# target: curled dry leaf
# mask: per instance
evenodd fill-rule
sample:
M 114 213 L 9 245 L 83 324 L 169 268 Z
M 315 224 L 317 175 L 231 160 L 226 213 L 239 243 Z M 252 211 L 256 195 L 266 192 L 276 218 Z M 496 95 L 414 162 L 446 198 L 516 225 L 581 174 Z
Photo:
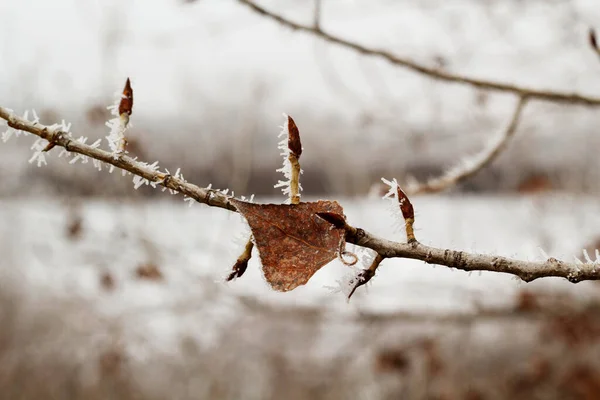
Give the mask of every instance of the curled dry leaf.
M 337 257 L 340 242 L 345 239 L 345 231 L 332 225 L 317 215 L 317 213 L 325 213 L 336 214 L 345 219 L 342 208 L 336 201 L 322 201 L 285 205 L 248 203 L 240 200 L 231 200 L 236 209 L 244 216 L 250 226 L 261 261 L 264 275 L 267 281 L 274 290 L 281 291 L 288 291 L 305 284 L 320 268 Z
M 118 111 L 120 115 L 126 114 L 131 116 L 133 107 L 133 92 L 129 78 L 128 77 L 125 86 L 122 93 L 122 97 L 120 102 Z

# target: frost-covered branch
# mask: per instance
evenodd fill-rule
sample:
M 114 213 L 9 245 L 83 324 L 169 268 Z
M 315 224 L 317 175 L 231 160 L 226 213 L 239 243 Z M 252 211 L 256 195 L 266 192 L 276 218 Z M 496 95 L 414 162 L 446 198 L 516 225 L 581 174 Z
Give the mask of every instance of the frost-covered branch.
M 479 153 L 472 157 L 465 158 L 456 166 L 441 176 L 430 180 L 422 184 L 416 183 L 408 184 L 406 190 L 408 194 L 434 193 L 443 191 L 452 187 L 474 175 L 492 162 L 506 147 L 508 142 L 514 135 L 516 131 L 524 108 L 527 102 L 527 97 L 521 96 L 518 102 L 507 127 L 497 139 L 493 140 Z
M 369 270 L 373 272 L 385 258 L 408 258 L 467 271 L 487 271 L 507 273 L 528 281 L 543 277 L 561 277 L 573 282 L 600 279 L 600 252 L 593 261 L 585 251 L 585 261 L 576 260 L 570 263 L 547 257 L 545 261 L 524 261 L 493 255 L 479 254 L 427 246 L 417 241 L 413 236 L 405 243 L 396 242 L 378 237 L 362 229 L 347 224 L 345 220 L 326 215 L 318 215 L 334 225 L 345 230 L 347 242 L 376 251 L 377 255 Z M 231 196 L 213 189 L 199 187 L 184 180 L 179 174 L 171 175 L 167 172 L 157 171 L 155 162 L 152 166 L 123 154 L 115 155 L 115 153 L 102 150 L 96 144 L 88 145 L 85 140 L 75 139 L 64 125 L 44 126 L 36 120 L 32 121 L 16 115 L 8 109 L 0 107 L 0 117 L 8 122 L 9 130 L 5 137 L 12 133 L 26 132 L 34 135 L 84 159 L 90 158 L 101 164 L 106 164 L 130 173 L 141 180 L 149 182 L 151 186 L 161 186 L 183 194 L 189 198 L 201 203 L 233 211 L 237 211 L 230 201 Z M 401 208 L 407 204 L 398 196 L 399 207 L 406 222 L 413 216 L 406 236 L 410 236 L 414 219 L 414 211 Z M 249 243 L 245 252 L 247 257 L 252 249 Z
M 397 66 L 405 68 L 414 72 L 437 80 L 470 86 L 475 88 L 499 92 L 510 93 L 533 100 L 539 100 L 557 103 L 566 103 L 590 106 L 600 106 L 600 98 L 578 94 L 528 88 L 507 83 L 473 78 L 444 71 L 437 68 L 426 66 L 405 58 L 397 56 L 389 52 L 368 47 L 327 32 L 320 26 L 299 24 L 275 13 L 257 4 L 252 0 L 236 0 L 240 3 L 247 6 L 257 13 L 275 21 L 291 29 L 311 34 L 326 41 L 355 51 L 361 54 L 382 58 Z
M 82 157 L 88 157 L 99 162 L 124 170 L 144 180 L 152 186 L 162 186 L 189 197 L 201 203 L 234 211 L 235 207 L 229 202 L 229 197 L 219 191 L 208 188 L 202 188 L 187 182 L 177 173 L 173 175 L 159 171 L 152 165 L 138 161 L 129 156 L 122 154 L 117 156 L 113 153 L 85 144 L 85 140 L 75 139 L 69 131 L 59 127 L 45 126 L 37 122 L 28 120 L 15 114 L 7 108 L 0 107 L 0 118 L 6 120 L 9 128 L 16 130 L 27 132 L 65 149 L 67 152 L 74 153 Z

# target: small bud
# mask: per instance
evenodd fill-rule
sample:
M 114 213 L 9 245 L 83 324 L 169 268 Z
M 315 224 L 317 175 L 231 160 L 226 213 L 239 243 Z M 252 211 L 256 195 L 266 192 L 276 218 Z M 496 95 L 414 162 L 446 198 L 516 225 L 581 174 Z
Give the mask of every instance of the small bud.
M 375 275 L 377 269 L 383 260 L 383 258 L 379 253 L 372 262 L 368 269 L 366 269 L 360 272 L 357 277 L 353 279 L 350 283 L 352 286 L 352 288 L 348 295 L 348 300 L 350 299 L 358 287 L 362 286 L 369 282 Z
M 120 101 L 118 110 L 119 116 L 124 114 L 128 115 L 128 116 L 132 114 L 133 104 L 133 92 L 129 78 L 128 77 L 125 86 L 122 93 L 122 97 Z
M 288 147 L 291 153 L 295 155 L 299 159 L 301 155 L 302 151 L 302 147 L 300 137 L 299 130 L 293 119 L 288 115 Z
M 232 281 L 233 279 L 241 277 L 245 272 L 247 268 L 249 260 L 245 259 L 238 259 L 233 267 L 231 272 L 226 279 L 226 281 Z
M 400 206 L 401 211 L 403 216 L 405 220 L 411 219 L 414 220 L 414 210 L 413 206 L 408 197 L 398 185 L 397 191 L 398 199 Z
M 243 253 L 239 256 L 234 265 L 231 272 L 226 279 L 226 281 L 230 281 L 234 279 L 242 276 L 245 272 L 248 266 L 248 263 L 251 257 L 254 244 L 251 237 L 249 238 L 245 245 Z
M 46 147 L 41 151 L 43 152 L 47 152 L 54 148 L 56 145 L 57 144 L 53 142 L 49 142 Z

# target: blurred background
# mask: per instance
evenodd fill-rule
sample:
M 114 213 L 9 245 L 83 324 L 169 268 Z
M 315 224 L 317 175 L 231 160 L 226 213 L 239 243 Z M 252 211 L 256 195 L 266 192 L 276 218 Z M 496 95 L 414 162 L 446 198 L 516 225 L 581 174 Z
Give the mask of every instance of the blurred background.
M 222 282 L 244 246 L 244 223 L 238 215 L 200 205 L 189 206 L 178 197 L 145 186 L 135 191 L 131 179 L 58 158 L 59 148 L 49 152 L 47 167 L 30 164 L 32 137 L 19 137 L 0 144 L 0 399 L 490 399 L 600 399 L 600 291 L 593 281 L 574 285 L 551 277 L 525 285 L 498 273 L 469 274 L 410 260 L 385 260 L 370 286 L 359 289 L 350 303 L 332 288 L 350 272 L 336 260 L 320 270 L 307 285 L 288 293 L 273 293 L 265 282 L 255 253 L 245 276 L 231 284 Z M 179 167 L 189 182 L 256 195 L 259 202 L 283 202 L 283 195 L 272 186 L 280 179 L 279 129 L 285 112 L 294 118 L 302 134 L 303 199 L 339 199 L 351 223 L 390 239 L 405 240 L 395 229 L 386 202 L 380 200 L 380 177 L 425 180 L 438 175 L 484 147 L 508 126 L 516 97 L 439 81 L 283 27 L 235 0 L 0 0 L 0 104 L 20 114 L 34 108 L 44 124 L 70 121 L 74 137 L 105 138 L 109 106 L 130 76 L 135 95 L 129 152 L 173 172 Z M 597 97 L 600 92 L 600 60 L 587 41 L 588 29 L 600 26 L 600 9 L 595 0 L 421 0 L 263 0 L 259 4 L 296 22 L 312 25 L 317 6 L 323 30 L 371 48 L 384 50 L 437 69 L 476 78 Z M 415 197 L 417 238 L 425 244 L 532 260 L 550 256 L 569 260 L 600 247 L 599 109 L 591 107 L 533 101 L 528 104 L 515 136 L 496 161 L 446 193 Z

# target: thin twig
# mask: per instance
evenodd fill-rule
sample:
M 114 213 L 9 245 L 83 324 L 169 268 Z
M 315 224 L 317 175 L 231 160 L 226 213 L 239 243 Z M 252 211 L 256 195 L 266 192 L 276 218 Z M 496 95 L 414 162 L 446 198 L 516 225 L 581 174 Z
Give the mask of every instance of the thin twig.
M 509 141 L 514 135 L 516 131 L 523 111 L 527 102 L 527 97 L 521 96 L 516 106 L 509 123 L 498 140 L 487 147 L 480 153 L 471 158 L 464 159 L 459 165 L 440 177 L 432 179 L 422 184 L 409 184 L 406 189 L 407 194 L 435 193 L 443 191 L 458 184 L 458 183 L 466 180 L 474 175 L 495 160 L 500 153 L 505 149 Z
M 416 241 L 409 243 L 393 242 L 373 235 L 360 228 L 352 227 L 344 221 L 332 219 L 332 223 L 345 229 L 347 242 L 375 250 L 382 258 L 404 258 L 420 260 L 430 264 L 435 264 L 467 271 L 488 271 L 512 274 L 528 282 L 541 277 L 563 277 L 574 283 L 586 280 L 600 280 L 600 259 L 592 263 L 570 263 L 551 258 L 544 261 L 524 261 L 499 256 L 479 254 L 427 246 Z M 23 119 L 5 108 L 0 107 L 0 118 L 5 119 L 10 127 L 30 133 L 50 141 L 70 152 L 84 155 L 122 169 L 193 198 L 200 203 L 229 210 L 236 211 L 226 195 L 206 188 L 201 188 L 182 179 L 152 170 L 139 162 L 125 155 L 117 157 L 113 154 L 76 141 L 65 132 Z
M 313 24 L 313 28 L 317 31 L 321 31 L 321 17 L 322 1 L 320 0 L 314 0 L 314 7 Z
M 48 127 L 37 123 L 33 123 L 16 115 L 6 108 L 0 107 L 0 118 L 7 121 L 9 127 L 28 132 L 54 143 L 70 152 L 84 155 L 127 171 L 190 197 L 201 203 L 230 210 L 236 211 L 235 207 L 230 203 L 227 196 L 217 191 L 196 186 L 187 182 L 180 178 L 156 171 L 143 165 L 127 155 L 121 155 L 117 157 L 112 153 L 81 143 L 70 136 L 65 132 Z
M 528 88 L 507 83 L 472 78 L 425 66 L 408 59 L 397 56 L 383 50 L 377 50 L 326 32 L 320 26 L 318 30 L 314 26 L 299 24 L 272 12 L 250 0 L 236 0 L 240 3 L 249 7 L 254 11 L 279 23 L 289 28 L 314 35 L 324 40 L 353 50 L 359 53 L 385 59 L 395 65 L 406 68 L 416 73 L 424 75 L 437 80 L 467 85 L 475 88 L 514 94 L 523 97 L 527 97 L 533 100 L 539 100 L 560 103 L 566 103 L 593 106 L 600 106 L 600 98 L 582 95 L 575 93 L 565 93 L 548 90 L 541 90 Z
M 231 272 L 226 279 L 226 281 L 230 281 L 234 279 L 242 276 L 245 272 L 247 268 L 249 260 L 250 260 L 252 255 L 252 251 L 254 247 L 254 243 L 252 240 L 252 236 L 250 236 L 245 245 L 244 250 L 237 260 L 233 267 Z

